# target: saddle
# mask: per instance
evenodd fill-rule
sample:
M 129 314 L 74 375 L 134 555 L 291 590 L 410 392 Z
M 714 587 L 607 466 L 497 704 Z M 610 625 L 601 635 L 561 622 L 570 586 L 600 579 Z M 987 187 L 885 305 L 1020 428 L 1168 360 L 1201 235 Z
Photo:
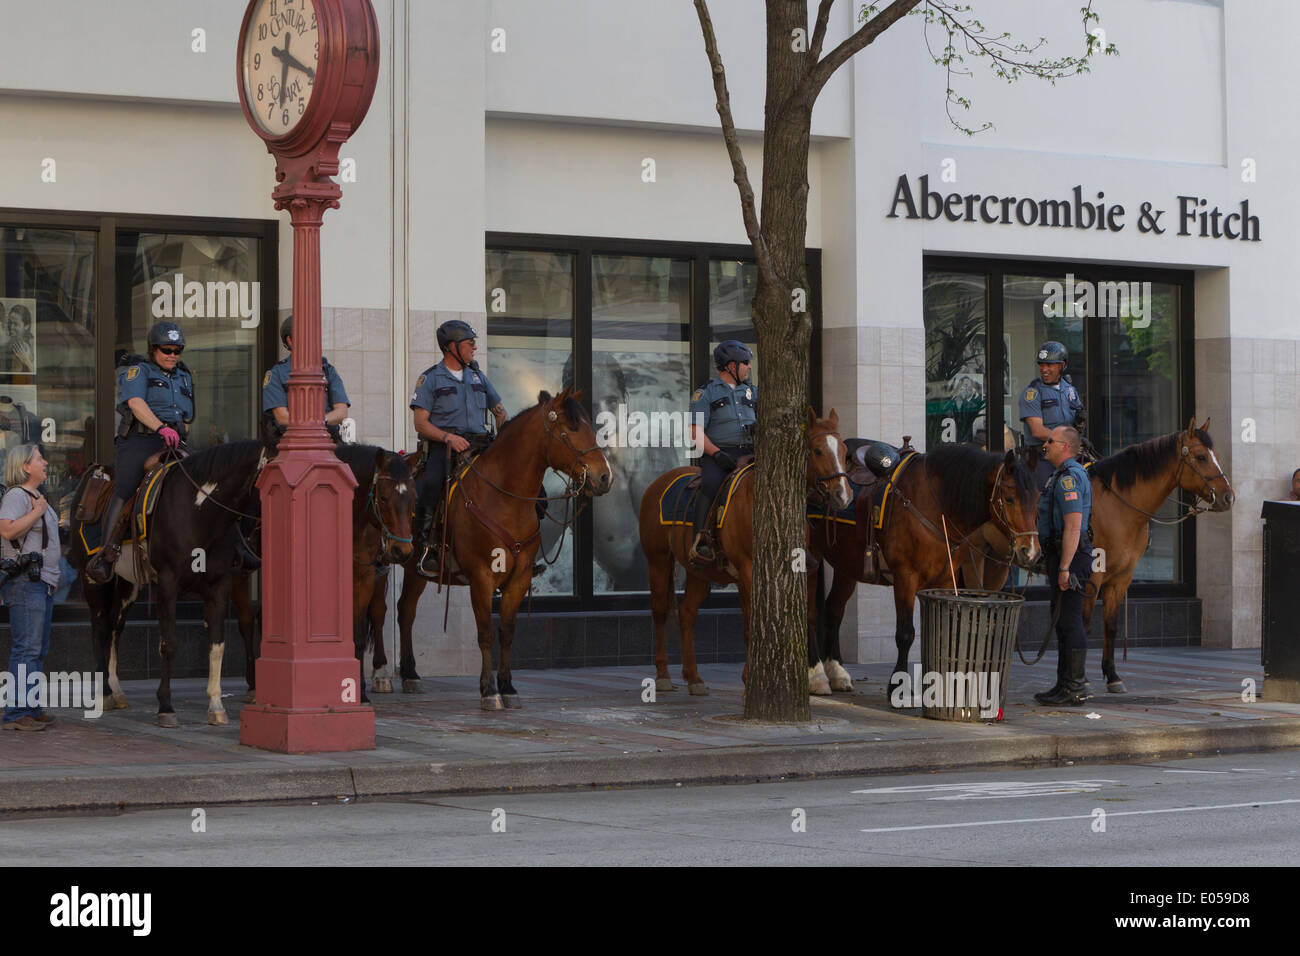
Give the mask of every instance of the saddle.
M 853 438 L 846 441 L 849 457 L 849 479 L 855 491 L 852 521 L 856 526 L 863 545 L 863 568 L 859 578 L 860 583 L 891 584 L 892 579 L 876 533 L 883 525 L 888 505 L 889 493 L 905 466 L 916 450 L 910 443 L 911 436 L 904 435 L 902 446 L 897 447 L 881 441 Z
M 447 505 L 460 481 L 476 460 L 495 441 L 495 434 L 463 436 L 470 444 L 464 451 L 455 454 L 449 464 L 444 489 L 437 497 L 432 528 L 430 532 L 430 542 L 438 551 L 439 582 L 445 584 L 468 585 L 468 581 L 464 576 L 456 559 L 452 536 L 452 528 L 446 520 Z M 421 441 L 421 453 L 412 471 L 414 481 L 423 478 L 430 454 L 442 453 L 442 447 L 426 441 Z
M 183 447 L 173 450 L 167 462 L 162 459 L 170 453 L 165 449 L 146 459 L 143 480 L 123 509 L 123 514 L 129 515 L 121 542 L 135 541 L 143 551 L 148 535 L 148 523 L 158 499 L 166 473 L 176 463 L 189 456 L 190 452 Z M 82 523 L 80 532 L 87 556 L 93 556 L 107 543 L 113 529 L 101 526 L 113 491 L 113 467 L 96 463 L 92 467 L 85 491 L 73 518 Z
M 740 476 L 754 464 L 755 457 L 752 453 L 739 457 L 735 468 L 725 476 L 712 500 L 702 529 L 712 543 L 715 556 L 714 566 L 725 568 L 730 565 L 721 547 L 718 532 L 725 517 L 725 508 Z M 693 515 L 694 501 L 699 494 L 702 475 L 695 475 L 686 482 L 686 487 L 688 506 L 688 515 Z M 692 563 L 702 567 L 707 566 L 707 562 L 700 562 L 693 559 Z

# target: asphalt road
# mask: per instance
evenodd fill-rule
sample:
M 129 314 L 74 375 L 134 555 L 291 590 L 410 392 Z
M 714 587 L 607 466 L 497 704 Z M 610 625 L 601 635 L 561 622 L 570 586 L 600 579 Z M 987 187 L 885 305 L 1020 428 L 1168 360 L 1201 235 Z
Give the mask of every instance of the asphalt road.
M 114 866 L 119 865 L 595 865 L 834 865 L 907 866 L 964 865 L 1179 866 L 1294 865 L 1300 854 L 1300 762 L 1293 751 L 1135 765 L 1105 765 L 798 781 L 760 785 L 712 786 L 303 804 L 221 806 L 95 814 L 0 817 L 0 865 Z M 1211 875 L 1201 874 L 1193 889 L 1213 889 Z

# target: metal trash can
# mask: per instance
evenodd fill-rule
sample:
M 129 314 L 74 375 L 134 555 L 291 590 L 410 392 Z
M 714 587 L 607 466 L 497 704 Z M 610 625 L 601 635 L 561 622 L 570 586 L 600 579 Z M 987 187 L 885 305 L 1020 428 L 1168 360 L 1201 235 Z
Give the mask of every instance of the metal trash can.
M 1005 703 L 1013 648 L 1024 597 L 1006 592 L 969 589 L 931 589 L 918 592 L 921 605 L 921 702 L 923 717 L 956 721 L 974 721 L 998 718 Z
M 1300 502 L 1264 501 L 1261 516 L 1264 520 L 1261 649 L 1264 679 L 1259 695 L 1266 700 L 1300 703 L 1300 637 L 1297 632 L 1300 625 L 1300 590 L 1295 586 L 1300 579 Z

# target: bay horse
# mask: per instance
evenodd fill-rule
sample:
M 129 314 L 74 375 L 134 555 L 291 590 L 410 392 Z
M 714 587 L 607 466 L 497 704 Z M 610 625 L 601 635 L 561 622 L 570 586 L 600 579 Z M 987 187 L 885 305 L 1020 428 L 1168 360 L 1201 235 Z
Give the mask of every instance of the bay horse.
M 810 667 L 823 666 L 830 685 L 824 690 L 853 690 L 839 655 L 839 631 L 847 603 L 859 582 L 893 585 L 896 616 L 895 642 L 898 654 L 893 674 L 906 670 L 914 635 L 913 615 L 917 591 L 927 588 L 949 586 L 953 569 L 962 565 L 978 528 L 990 522 L 1015 543 L 1012 558 L 1026 568 L 1038 560 L 1039 549 L 1036 530 L 1037 491 L 1031 458 L 1009 451 L 1004 455 L 963 444 L 942 444 L 932 452 L 918 453 L 896 470 L 881 526 L 875 533 L 882 551 L 889 580 L 870 579 L 866 572 L 866 522 L 872 520 L 872 494 L 859 495 L 855 508 L 856 525 L 848 525 L 811 516 L 813 551 L 835 570 L 823 615 L 823 645 L 815 651 L 810 647 Z
M 1114 649 L 1120 613 L 1137 564 L 1149 545 L 1149 523 L 1177 488 L 1208 504 L 1208 509 L 1192 508 L 1177 521 L 1208 511 L 1228 512 L 1236 498 L 1214 452 L 1208 418 L 1198 429 L 1192 417 L 1188 428 L 1130 446 L 1089 466 L 1094 548 L 1104 553 L 1104 560 L 1096 561 L 1091 580 L 1096 589 L 1085 597 L 1083 612 L 1085 629 L 1089 626 L 1097 598 L 1103 601 L 1104 636 L 1102 670 L 1110 693 L 1125 693 L 1125 687 L 1114 666 Z M 983 561 L 977 572 L 986 587 L 1002 588 L 1008 572 L 995 561 Z M 985 534 L 996 555 L 1001 541 L 994 534 Z
M 97 669 L 104 675 L 109 692 L 104 709 L 124 708 L 127 704 L 116 675 L 116 637 L 124 625 L 126 613 L 149 577 L 153 577 L 160 638 L 161 675 L 158 690 L 158 725 L 169 728 L 180 726 L 172 704 L 170 685 L 172 664 L 177 649 L 175 607 L 181 591 L 197 592 L 204 602 L 204 624 L 209 645 L 208 724 L 225 725 L 229 719 L 221 700 L 221 668 L 224 651 L 224 621 L 231 590 L 236 551 L 235 523 L 240 516 L 250 513 L 258 496 L 254 483 L 266 458 L 260 441 L 240 441 L 215 446 L 177 462 L 167 472 L 148 522 L 148 536 L 143 555 L 138 555 L 135 542 L 124 542 L 112 580 L 99 586 L 83 573 L 89 558 L 83 542 L 82 523 L 73 519 L 69 561 L 81 576 L 90 613 Z M 74 498 L 72 513 L 76 512 L 88 482 L 83 478 Z
M 671 483 L 682 475 L 699 474 L 699 467 L 683 466 L 666 472 L 649 485 L 642 498 L 639 513 L 640 541 L 647 560 L 655 636 L 656 690 L 676 690 L 670 678 L 665 641 L 665 624 L 675 592 L 674 569 L 678 563 L 686 570 L 685 592 L 678 606 L 683 676 L 691 695 L 707 695 L 709 689 L 698 672 L 693 639 L 694 624 L 699 609 L 713 584 L 725 585 L 735 582 L 739 590 L 746 646 L 749 640 L 753 559 L 753 506 L 756 472 L 752 467 L 736 478 L 722 527 L 716 530 L 717 543 L 726 560 L 726 565 L 697 566 L 689 557 L 694 534 L 691 523 L 664 525 L 659 520 L 660 500 Z M 824 497 L 835 511 L 848 507 L 853 498 L 847 475 L 846 446 L 838 434 L 839 418 L 834 408 L 824 420 L 808 408 L 808 460 L 805 477 L 809 493 Z M 815 595 L 815 570 L 808 571 L 810 600 Z M 746 663 L 741 680 L 748 676 Z
M 457 475 L 445 511 L 449 543 L 446 563 L 440 572 L 439 584 L 469 586 L 481 656 L 480 707 L 492 711 L 522 706 L 512 680 L 510 660 L 517 612 L 532 583 L 534 563 L 540 544 L 540 521 L 537 511 L 538 491 L 548 468 L 570 481 L 569 495 L 590 497 L 609 493 L 613 476 L 589 417 L 579 402 L 583 390 L 564 389 L 555 396 L 541 390 L 536 405 L 517 414 L 502 426 L 494 442 Z M 405 692 L 418 692 L 420 678 L 416 670 L 411 634 L 419 599 L 430 580 L 417 572 L 418 553 L 407 560 L 397 609 L 401 643 L 399 670 Z M 495 679 L 492 670 L 492 599 L 498 588 L 501 592 L 498 665 Z
M 415 499 L 414 483 L 408 462 L 402 455 L 373 445 L 344 443 L 336 446 L 335 455 L 348 465 L 357 483 L 354 493 L 352 526 L 353 614 L 354 651 L 361 665 L 367 645 L 374 641 L 372 685 L 376 691 L 391 691 L 391 679 L 379 674 L 387 663 L 382 636 L 387 604 L 382 599 L 389 565 L 403 563 L 411 556 L 412 540 L 410 521 Z M 246 679 L 251 703 L 255 688 L 255 665 L 259 646 L 251 597 L 251 572 L 237 572 L 232 587 L 233 600 L 246 653 Z M 368 702 L 364 681 L 361 690 L 362 703 Z M 376 601 L 376 588 L 381 591 Z

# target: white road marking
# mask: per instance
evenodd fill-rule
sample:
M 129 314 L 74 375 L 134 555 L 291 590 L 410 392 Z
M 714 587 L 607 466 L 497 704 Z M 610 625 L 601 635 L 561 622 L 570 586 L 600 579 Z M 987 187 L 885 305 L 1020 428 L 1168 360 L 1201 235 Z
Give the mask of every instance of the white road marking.
M 1077 815 L 967 822 L 959 823 L 921 825 L 866 829 L 859 831 L 865 833 L 881 833 L 935 829 L 972 827 L 1074 820 L 1093 820 L 1093 813 Z M 1107 819 L 1123 816 L 1194 812 L 1229 809 L 1252 808 L 1300 803 L 1300 798 L 1282 800 L 1195 807 L 1185 807 L 1131 811 L 1107 811 L 1106 815 Z
M 1187 770 L 1177 770 L 1167 769 L 1162 772 L 1171 773 L 1196 774 L 1228 774 L 1228 771 Z
M 945 795 L 928 798 L 934 800 L 993 799 L 1056 795 L 1069 793 L 1096 792 L 1105 784 L 1116 784 L 1117 780 L 1090 780 L 1030 782 L 999 782 L 956 784 L 938 784 L 853 790 L 852 794 L 914 794 L 939 793 Z

